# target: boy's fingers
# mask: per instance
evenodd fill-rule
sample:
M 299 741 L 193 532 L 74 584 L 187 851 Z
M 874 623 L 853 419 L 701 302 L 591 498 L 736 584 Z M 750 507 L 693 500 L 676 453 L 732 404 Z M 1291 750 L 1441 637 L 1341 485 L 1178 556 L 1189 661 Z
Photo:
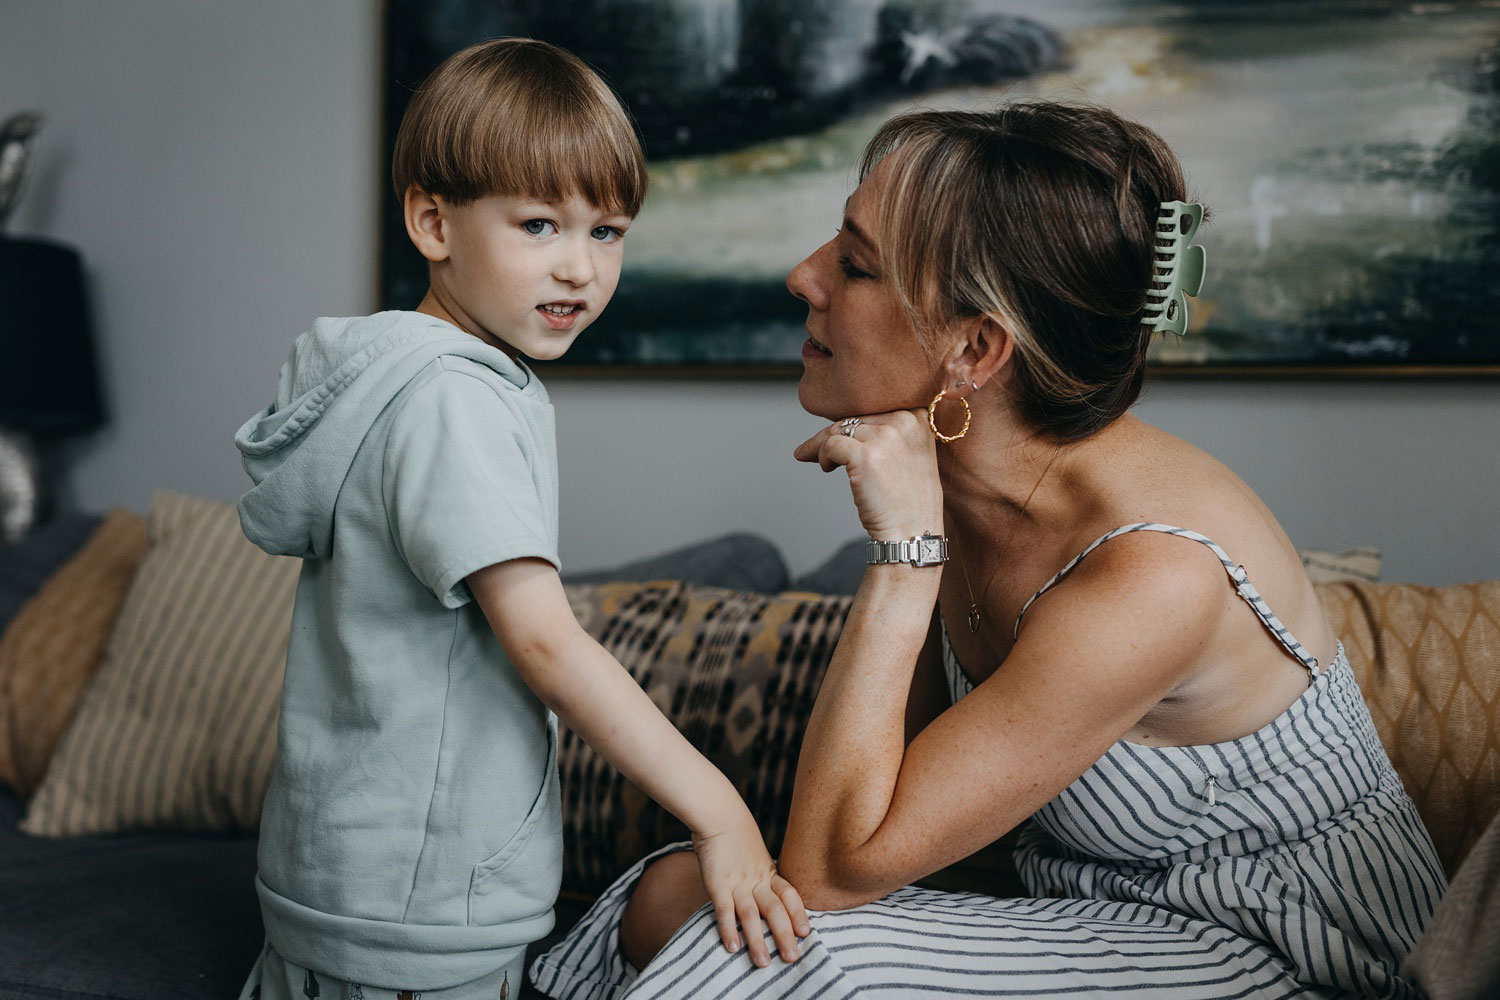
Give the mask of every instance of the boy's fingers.
M 717 926 L 727 952 L 734 953 L 739 950 L 739 940 L 736 928 L 737 924 L 735 910 L 732 900 L 725 898 L 713 900 Z
M 754 895 L 760 911 L 764 918 L 783 961 L 790 964 L 796 961 L 799 954 L 792 922 L 780 897 L 773 891 L 767 883 L 763 883 L 756 888 Z
M 769 965 L 769 951 L 765 943 L 764 934 L 757 903 L 748 889 L 744 889 L 735 894 L 735 905 L 744 937 L 747 950 L 753 963 L 759 968 Z
M 781 877 L 777 875 L 772 881 L 771 886 L 783 903 L 793 926 L 799 936 L 805 936 L 811 933 L 812 928 L 806 912 L 806 906 L 792 884 Z

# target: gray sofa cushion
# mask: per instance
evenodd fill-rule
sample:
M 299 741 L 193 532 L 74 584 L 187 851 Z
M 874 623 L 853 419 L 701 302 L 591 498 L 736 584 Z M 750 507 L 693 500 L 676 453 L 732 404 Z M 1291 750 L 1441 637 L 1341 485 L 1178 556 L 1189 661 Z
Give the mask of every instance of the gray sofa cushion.
M 617 582 L 642 582 L 667 579 L 678 579 L 699 585 L 762 593 L 776 593 L 788 588 L 788 570 L 778 549 L 766 538 L 749 533 L 733 533 L 689 545 L 611 569 L 562 574 L 565 584 L 582 584 Z
M 158 997 L 221 999 L 236 995 L 263 939 L 257 900 L 252 888 L 256 843 L 254 839 L 160 835 L 40 841 L 15 832 L 19 803 L 8 790 L 0 793 L 0 985 L 0 997 L 17 998 L 107 997 L 134 1000 Z
M 850 541 L 841 546 L 818 567 L 794 579 L 790 585 L 792 590 L 831 594 L 851 595 L 855 593 L 863 577 L 867 563 L 866 546 L 867 538 L 862 537 Z

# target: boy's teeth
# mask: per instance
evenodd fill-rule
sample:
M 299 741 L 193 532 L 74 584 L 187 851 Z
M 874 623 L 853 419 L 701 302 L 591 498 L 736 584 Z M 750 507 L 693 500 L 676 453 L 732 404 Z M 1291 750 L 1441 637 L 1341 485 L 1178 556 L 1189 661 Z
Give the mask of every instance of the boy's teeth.
M 545 304 L 540 307 L 554 314 L 561 315 L 566 315 L 574 311 L 575 306 L 561 306 Z

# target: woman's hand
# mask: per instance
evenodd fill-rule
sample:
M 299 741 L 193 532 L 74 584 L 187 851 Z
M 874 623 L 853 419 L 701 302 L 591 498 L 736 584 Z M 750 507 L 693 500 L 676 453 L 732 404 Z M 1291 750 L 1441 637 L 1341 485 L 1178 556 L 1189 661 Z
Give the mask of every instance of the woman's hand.
M 743 928 L 746 946 L 755 965 L 763 968 L 770 963 L 761 920 L 769 928 L 783 962 L 791 963 L 798 959 L 797 937 L 812 932 L 804 904 L 793 886 L 780 876 L 748 811 L 743 819 L 721 831 L 702 835 L 694 832 L 692 840 L 705 887 L 714 908 L 720 934 L 727 951 L 734 952 L 740 947 L 736 924 Z
M 909 538 L 926 532 L 941 533 L 943 524 L 943 496 L 937 468 L 935 440 L 928 429 L 925 410 L 901 410 L 859 418 L 851 437 L 840 423 L 832 424 L 795 448 L 794 456 L 798 461 L 817 462 L 826 473 L 840 466 L 846 467 L 854 500 L 863 526 L 872 538 L 886 540 Z

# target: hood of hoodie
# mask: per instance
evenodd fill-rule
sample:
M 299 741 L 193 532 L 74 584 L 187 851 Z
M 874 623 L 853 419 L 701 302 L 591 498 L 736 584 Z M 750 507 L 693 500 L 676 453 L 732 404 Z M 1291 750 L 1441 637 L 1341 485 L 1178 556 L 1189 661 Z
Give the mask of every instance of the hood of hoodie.
M 529 371 L 499 350 L 444 321 L 416 312 L 390 311 L 363 317 L 320 318 L 295 343 L 290 356 L 280 369 L 275 401 L 247 420 L 234 435 L 245 468 L 256 485 L 240 499 L 238 507 L 243 533 L 267 553 L 312 558 L 326 557 L 330 553 L 335 503 L 360 446 L 387 404 L 433 361 L 444 355 L 458 355 L 489 367 L 517 391 L 546 402 L 545 390 Z

